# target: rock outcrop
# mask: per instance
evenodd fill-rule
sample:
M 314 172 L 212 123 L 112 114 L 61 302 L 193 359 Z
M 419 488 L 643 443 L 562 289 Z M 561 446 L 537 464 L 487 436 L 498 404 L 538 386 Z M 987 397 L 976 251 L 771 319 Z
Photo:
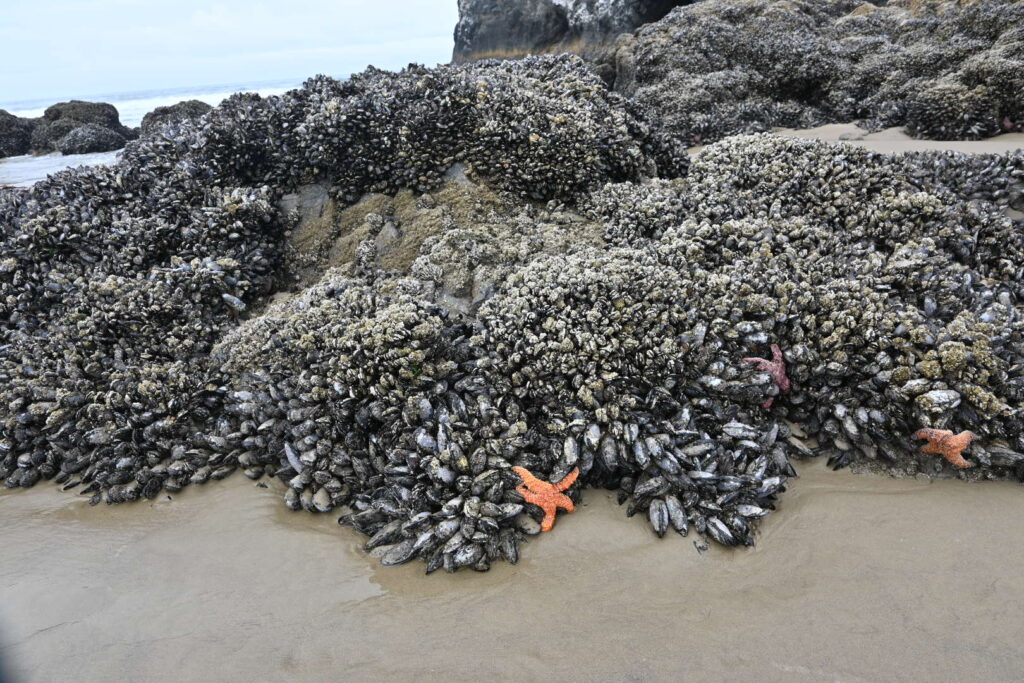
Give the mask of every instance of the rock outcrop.
M 18 117 L 4 110 L 0 110 L 0 158 L 25 154 L 29 152 L 34 125 L 32 120 Z
M 68 102 L 57 103 L 47 108 L 33 131 L 31 141 L 31 152 L 38 154 L 67 149 L 78 149 L 87 148 L 91 151 L 108 151 L 122 147 L 126 141 L 137 137 L 137 132 L 121 124 L 117 109 L 112 105 L 107 103 L 73 100 Z M 86 125 L 102 128 L 105 132 L 101 133 L 94 128 L 75 136 L 72 140 L 65 142 L 65 138 L 74 131 Z M 119 139 L 117 147 L 108 147 Z
M 518 57 L 528 53 L 573 52 L 583 55 L 606 83 L 654 111 L 668 128 L 697 145 L 730 135 L 766 131 L 776 127 L 810 128 L 827 123 L 856 121 L 872 130 L 903 125 L 915 137 L 937 139 L 978 139 L 1004 132 L 1024 130 L 1024 61 L 1020 30 L 1024 17 L 1024 2 L 1009 0 L 711 0 L 700 2 L 647 0 L 459 0 L 460 18 L 455 37 L 455 61 Z
M 198 118 L 210 111 L 212 107 L 208 104 L 198 100 L 187 100 L 173 105 L 158 107 L 145 115 L 141 123 L 141 131 L 143 135 L 155 130 L 168 123 L 179 123 L 185 120 Z
M 83 123 L 93 123 L 117 131 L 124 128 L 120 122 L 117 108 L 108 103 L 73 100 L 54 104 L 45 110 L 43 118 L 47 121 L 54 122 L 65 118 Z
M 54 121 L 48 121 L 44 118 L 37 119 L 32 133 L 30 149 L 32 153 L 40 154 L 55 151 L 57 142 L 82 124 L 72 119 L 65 119 Z
M 94 123 L 89 123 L 76 128 L 55 143 L 59 152 L 66 155 L 105 152 L 116 150 L 124 146 L 126 139 L 117 132 Z
M 642 25 L 662 18 L 675 6 L 689 4 L 689 0 L 459 0 L 460 19 L 455 31 L 454 61 L 463 62 L 487 58 L 519 57 L 528 54 L 556 52 L 573 52 L 582 54 L 597 63 L 606 63 L 607 50 L 620 34 L 630 32 Z

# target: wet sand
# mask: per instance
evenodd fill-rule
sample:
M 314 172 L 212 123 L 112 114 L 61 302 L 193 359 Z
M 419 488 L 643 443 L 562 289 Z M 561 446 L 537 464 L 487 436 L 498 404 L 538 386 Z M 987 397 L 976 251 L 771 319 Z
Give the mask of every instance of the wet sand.
M 860 128 L 853 124 L 829 124 L 811 129 L 781 129 L 774 131 L 778 134 L 796 137 L 848 142 L 877 152 L 890 153 L 935 150 L 946 150 L 967 153 L 999 153 L 1010 152 L 1024 147 L 1024 133 L 1009 133 L 978 141 L 962 141 L 926 140 L 916 139 L 907 134 L 902 128 L 891 128 L 876 132 L 870 132 Z
M 629 519 L 607 491 L 588 491 L 577 513 L 561 517 L 554 531 L 526 544 L 520 565 L 497 564 L 491 572 L 424 575 L 420 562 L 386 570 L 360 550 L 362 539 L 327 516 L 288 512 L 278 493 L 238 476 L 153 502 L 92 508 L 44 484 L 28 491 L 1 492 L 0 616 L 4 658 L 18 680 L 318 680 L 517 679 L 642 681 L 647 680 L 1015 680 L 1024 666 L 1024 621 L 1019 606 L 1024 594 L 1024 487 L 1008 483 L 924 482 L 830 472 L 820 460 L 804 464 L 776 514 L 768 516 L 753 550 L 695 549 L 692 537 L 656 539 L 642 519 Z
M 945 150 L 977 154 L 992 154 L 1010 152 L 1024 148 L 1024 133 L 1008 133 L 977 141 L 922 140 L 913 138 L 901 128 L 896 127 L 874 132 L 870 132 L 852 123 L 846 124 L 830 124 L 808 129 L 773 129 L 772 133 L 785 136 L 816 139 L 835 142 L 847 142 L 879 153 L 899 153 L 916 151 Z M 708 145 L 698 145 L 687 149 L 691 157 L 698 154 Z

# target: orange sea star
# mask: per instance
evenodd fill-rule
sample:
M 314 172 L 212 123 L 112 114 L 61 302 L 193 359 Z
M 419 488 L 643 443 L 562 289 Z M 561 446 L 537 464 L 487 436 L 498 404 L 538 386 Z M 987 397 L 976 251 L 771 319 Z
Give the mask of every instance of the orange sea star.
M 929 442 L 921 447 L 921 452 L 928 454 L 940 454 L 953 465 L 960 468 L 967 468 L 973 465 L 962 457 L 962 451 L 978 436 L 967 430 L 955 435 L 950 431 L 924 428 L 917 431 L 914 436 L 920 439 L 924 439 Z
M 548 531 L 554 526 L 557 509 L 561 508 L 571 513 L 575 510 L 573 501 L 562 492 L 569 488 L 576 480 L 579 474 L 579 469 L 575 468 L 558 483 L 554 484 L 539 479 L 523 467 L 516 466 L 512 468 L 519 476 L 523 482 L 516 489 L 527 502 L 539 506 L 544 512 L 544 516 L 541 526 L 541 531 Z

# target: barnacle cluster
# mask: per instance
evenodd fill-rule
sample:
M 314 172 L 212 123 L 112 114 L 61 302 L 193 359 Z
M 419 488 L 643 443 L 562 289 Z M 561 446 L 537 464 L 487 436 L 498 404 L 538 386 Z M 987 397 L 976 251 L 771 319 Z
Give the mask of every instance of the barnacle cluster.
M 118 165 L 60 173 L 29 189 L 0 192 L 0 478 L 12 489 L 50 479 L 98 504 L 150 498 L 241 472 L 255 480 L 277 480 L 289 509 L 340 514 L 390 566 L 421 557 L 430 571 L 517 561 L 524 535 L 539 533 L 538 510 L 521 497 L 519 467 L 553 483 L 579 471 L 578 485 L 616 489 L 629 514 L 644 513 L 656 534 L 697 532 L 725 545 L 753 544 L 757 519 L 769 513 L 793 472 L 789 457 L 827 452 L 833 462 L 978 477 L 1024 477 L 1021 279 L 1024 257 L 1020 224 L 1003 212 L 1020 206 L 1021 156 L 878 155 L 848 147 L 764 135 L 729 138 L 688 161 L 676 140 L 569 56 L 388 72 L 370 70 L 344 83 L 320 77 L 281 97 L 235 96 L 200 119 L 168 124 L 130 144 Z M 909 438 L 920 427 L 976 432 L 965 471 L 918 452 Z
M 857 121 L 871 129 L 903 125 L 916 137 L 939 139 L 976 139 L 1024 127 L 1024 5 L 1012 0 L 982 0 L 970 3 L 927 3 L 905 0 L 871 4 L 857 0 L 736 1 L 726 0 L 680 6 L 662 20 L 642 27 L 629 45 L 620 50 L 618 87 L 659 113 L 673 130 L 693 141 L 709 142 L 731 134 L 761 132 L 776 126 L 806 128 L 837 121 Z

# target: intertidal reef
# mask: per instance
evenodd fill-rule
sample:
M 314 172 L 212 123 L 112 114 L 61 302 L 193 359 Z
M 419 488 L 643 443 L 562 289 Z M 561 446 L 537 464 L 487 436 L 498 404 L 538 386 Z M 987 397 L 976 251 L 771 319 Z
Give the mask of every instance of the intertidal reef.
M 282 97 L 235 96 L 197 120 L 172 120 L 130 143 L 116 165 L 65 171 L 27 189 L 0 192 L 0 478 L 12 489 L 49 480 L 97 505 L 150 499 L 241 472 L 255 481 L 275 480 L 289 509 L 332 514 L 365 535 L 386 566 L 423 558 L 428 572 L 517 561 L 524 536 L 540 532 L 542 508 L 529 502 L 544 482 L 566 510 L 587 486 L 616 489 L 628 515 L 641 514 L 658 535 L 698 533 L 724 545 L 753 545 L 758 520 L 772 511 L 794 473 L 790 459 L 821 455 L 837 466 L 975 479 L 1024 477 L 1023 234 L 1021 220 L 1024 153 L 970 157 L 948 153 L 878 155 L 857 148 L 760 134 L 727 138 L 689 160 L 681 138 L 600 81 L 579 58 L 562 56 L 390 72 L 371 69 L 344 82 L 320 76 Z
M 812 128 L 826 123 L 857 121 L 871 130 L 903 125 L 913 137 L 936 139 L 978 139 L 1004 132 L 1024 130 L 1024 4 L 1016 0 L 937 1 L 897 0 L 870 3 L 859 0 L 714 0 L 677 7 L 661 20 L 646 25 L 621 40 L 614 50 L 615 87 L 657 112 L 675 132 L 695 143 L 707 143 L 732 134 L 768 131 L 772 127 Z

